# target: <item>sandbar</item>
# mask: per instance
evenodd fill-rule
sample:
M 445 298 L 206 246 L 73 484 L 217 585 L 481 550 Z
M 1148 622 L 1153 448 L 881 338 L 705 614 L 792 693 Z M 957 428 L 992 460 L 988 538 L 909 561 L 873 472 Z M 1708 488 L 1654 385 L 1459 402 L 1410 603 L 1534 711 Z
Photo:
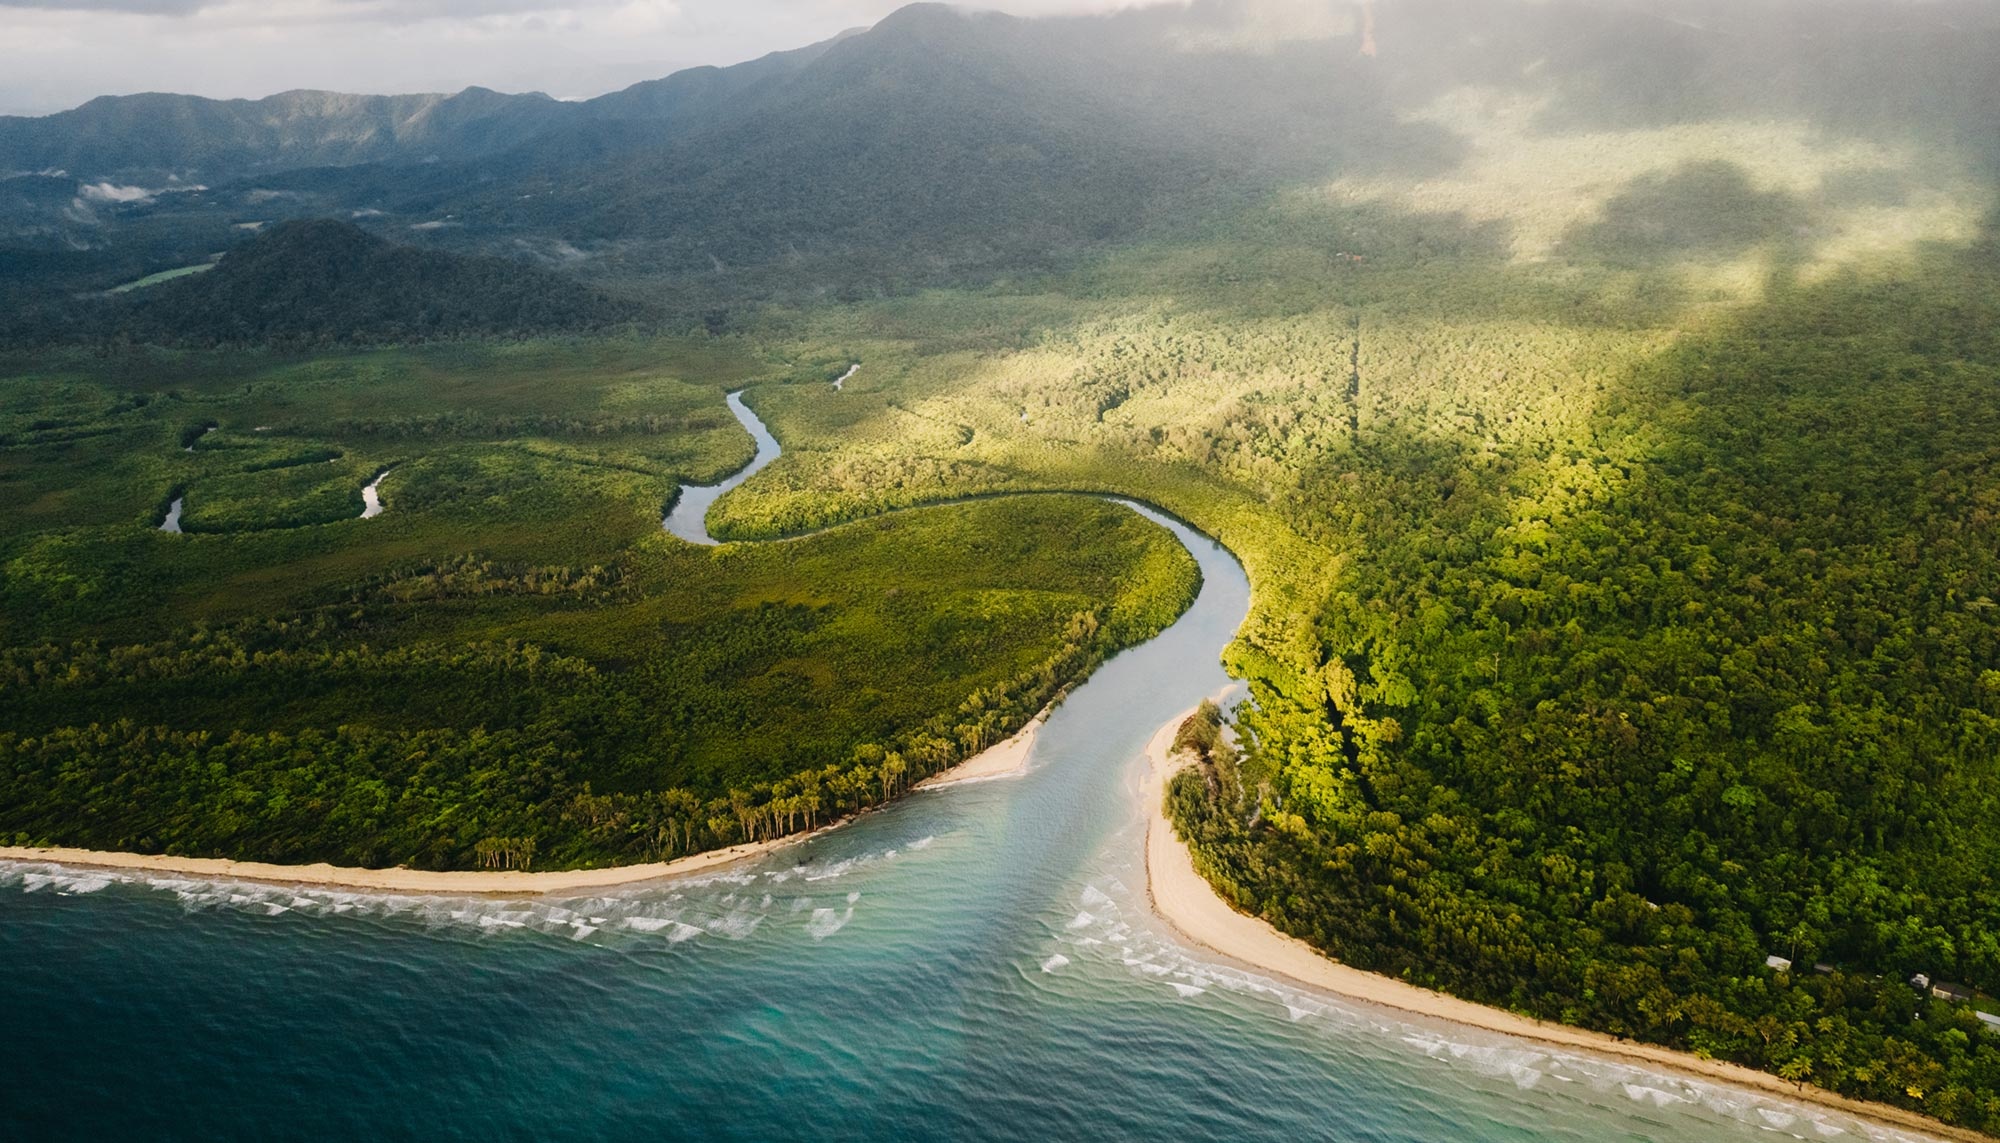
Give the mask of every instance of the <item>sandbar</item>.
M 1012 737 L 987 749 L 956 766 L 925 779 L 914 786 L 915 790 L 943 788 L 956 785 L 1020 776 L 1024 773 L 1040 728 L 1047 717 L 1046 709 Z

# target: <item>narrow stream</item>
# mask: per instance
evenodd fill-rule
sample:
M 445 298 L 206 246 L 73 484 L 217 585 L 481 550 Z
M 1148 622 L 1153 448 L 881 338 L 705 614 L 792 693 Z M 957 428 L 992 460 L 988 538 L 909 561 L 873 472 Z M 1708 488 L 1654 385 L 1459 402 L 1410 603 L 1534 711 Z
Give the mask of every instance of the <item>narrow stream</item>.
M 1167 632 L 1110 660 L 1049 717 L 1023 777 L 926 791 L 742 868 L 582 897 L 507 900 L 367 894 L 0 863 L 1 1075 L 0 1136 L 38 1139 L 424 1136 L 428 1138 L 946 1140 L 1332 1139 L 1378 1143 L 1911 1138 L 1842 1117 L 1314 995 L 1228 964 L 1183 943 L 1154 918 L 1145 892 L 1138 785 L 1145 742 L 1168 717 L 1232 686 L 1217 658 L 1248 612 L 1249 583 L 1228 552 L 1183 524 L 1134 506 L 1188 546 L 1205 578 L 1196 602 Z M 733 397 L 767 464 L 777 443 Z
M 744 403 L 739 390 L 726 395 L 728 408 L 751 434 L 756 446 L 753 458 L 747 466 L 717 485 L 707 486 L 683 486 L 671 509 L 663 520 L 664 530 L 691 543 L 713 546 L 721 543 L 707 532 L 705 520 L 708 510 L 721 496 L 741 485 L 756 473 L 777 459 L 781 451 L 776 439 Z
M 394 468 L 382 470 L 362 491 L 364 506 L 359 518 L 370 519 L 381 515 L 384 509 L 379 490 L 383 480 Z

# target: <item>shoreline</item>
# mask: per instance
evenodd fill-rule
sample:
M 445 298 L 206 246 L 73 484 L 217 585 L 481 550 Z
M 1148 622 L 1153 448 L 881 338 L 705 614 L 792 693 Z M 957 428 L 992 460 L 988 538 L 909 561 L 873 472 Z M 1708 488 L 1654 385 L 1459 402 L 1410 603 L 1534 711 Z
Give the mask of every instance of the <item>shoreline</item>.
M 1017 777 L 1025 773 L 1032 749 L 1052 708 L 1046 707 L 1011 737 L 984 750 L 970 759 L 912 785 L 910 792 L 943 789 L 961 785 Z
M 1360 970 L 1331 959 L 1303 941 L 1282 933 L 1264 920 L 1238 912 L 1195 870 L 1192 855 L 1164 812 L 1165 785 L 1184 763 L 1169 754 L 1176 732 L 1193 708 L 1170 720 L 1149 741 L 1140 789 L 1146 817 L 1145 862 L 1148 900 L 1152 908 L 1176 936 L 1205 951 L 1311 990 L 1395 1011 L 1655 1069 L 1797 1103 L 1833 1109 L 1869 1123 L 1939 1139 L 1977 1143 L 1991 1138 L 1901 1108 L 1854 1099 L 1808 1085 L 1802 1089 L 1768 1072 L 1564 1025 L 1554 1024 L 1425 989 L 1394 978 Z
M 51 864 L 65 867 L 377 892 L 475 896 L 527 897 L 620 887 L 642 882 L 690 877 L 756 859 L 839 828 L 859 814 L 817 828 L 763 841 L 739 844 L 660 862 L 565 871 L 427 871 L 402 867 L 371 869 L 319 863 L 301 865 L 90 850 L 81 848 L 0 846 L 0 861 Z M 1015 776 L 1022 772 L 1047 710 L 1014 736 L 914 786 L 910 792 Z
M 664 862 L 567 871 L 430 871 L 397 867 L 381 869 L 336 866 L 328 863 L 290 865 L 219 858 L 196 858 L 68 848 L 0 847 L 0 861 L 54 864 L 69 868 L 107 870 L 391 893 L 531 897 L 695 875 L 756 858 L 834 826 L 819 830 L 694 854 Z

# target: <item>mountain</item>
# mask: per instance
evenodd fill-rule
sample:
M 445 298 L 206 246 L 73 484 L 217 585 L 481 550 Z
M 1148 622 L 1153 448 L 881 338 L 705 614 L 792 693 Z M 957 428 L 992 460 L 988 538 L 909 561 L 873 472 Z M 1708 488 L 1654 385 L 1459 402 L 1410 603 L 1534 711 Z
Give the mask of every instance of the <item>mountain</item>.
M 255 100 L 222 100 L 163 93 L 100 97 L 72 110 L 41 117 L 0 116 L 0 178 L 27 174 L 56 175 L 85 184 L 106 182 L 146 189 L 225 181 L 305 168 L 456 162 L 502 153 L 539 137 L 582 128 L 599 121 L 645 121 L 655 132 L 693 129 L 727 117 L 841 41 L 837 39 L 726 68 L 697 67 L 586 102 L 560 102 L 540 93 L 507 94 L 475 86 L 454 94 L 360 95 L 300 89 Z
M 1828 0 L 1807 19 L 1783 3 L 1406 0 L 1376 10 L 1370 38 L 1358 4 L 1303 8 L 1252 0 L 1196 0 L 1094 16 L 1028 20 L 925 3 L 905 7 L 868 29 L 727 68 L 695 68 L 579 104 L 472 89 L 454 96 L 369 97 L 297 92 L 253 102 L 156 95 L 100 100 L 44 120 L 0 120 L 0 171 L 66 170 L 76 194 L 65 201 L 51 175 L 0 199 L 0 244 L 45 254 L 77 250 L 65 291 L 114 285 L 136 265 L 158 270 L 208 257 L 237 239 L 229 228 L 336 215 L 425 246 L 527 260 L 601 281 L 640 281 L 688 313 L 738 301 L 840 297 L 1041 272 L 1142 234 L 1195 233 L 1212 218 L 1256 210 L 1275 195 L 1356 175 L 1445 175 L 1464 161 L 1469 143 L 1450 116 L 1467 99 L 1534 98 L 1534 129 L 1638 129 L 1699 117 L 1792 118 L 1856 141 L 1921 138 L 1995 157 L 2000 150 L 1986 125 L 2000 119 L 2000 21 L 1990 7 L 1959 0 L 1914 4 Z
M 101 97 L 73 110 L 44 117 L 0 117 L 0 174 L 61 171 L 83 182 L 110 181 L 154 188 L 173 183 L 216 182 L 266 171 L 384 161 L 416 162 L 465 159 L 513 147 L 567 119 L 573 112 L 544 94 L 508 95 L 474 87 L 454 95 L 351 95 L 317 91 L 292 91 L 257 100 L 217 100 L 170 94 Z
M 123 295 L 99 299 L 65 332 L 72 337 L 189 345 L 264 343 L 307 344 L 379 343 L 483 335 L 511 335 L 589 330 L 632 320 L 643 312 L 636 304 L 610 298 L 565 276 L 501 259 L 462 255 L 393 244 L 343 221 L 317 220 L 280 223 L 222 257 L 212 270 Z

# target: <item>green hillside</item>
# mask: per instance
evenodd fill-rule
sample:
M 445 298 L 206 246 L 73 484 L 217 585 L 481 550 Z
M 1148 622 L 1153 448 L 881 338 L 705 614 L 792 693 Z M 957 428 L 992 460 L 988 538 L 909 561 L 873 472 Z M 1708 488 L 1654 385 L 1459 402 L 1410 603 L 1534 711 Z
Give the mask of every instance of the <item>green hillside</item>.
M 314 220 L 279 223 L 225 254 L 205 272 L 166 271 L 113 290 L 45 324 L 23 326 L 23 337 L 70 341 L 89 339 L 186 346 L 374 344 L 484 335 L 522 336 L 601 329 L 643 316 L 643 306 L 613 298 L 557 273 L 494 258 L 426 250 L 390 243 L 343 221 Z

